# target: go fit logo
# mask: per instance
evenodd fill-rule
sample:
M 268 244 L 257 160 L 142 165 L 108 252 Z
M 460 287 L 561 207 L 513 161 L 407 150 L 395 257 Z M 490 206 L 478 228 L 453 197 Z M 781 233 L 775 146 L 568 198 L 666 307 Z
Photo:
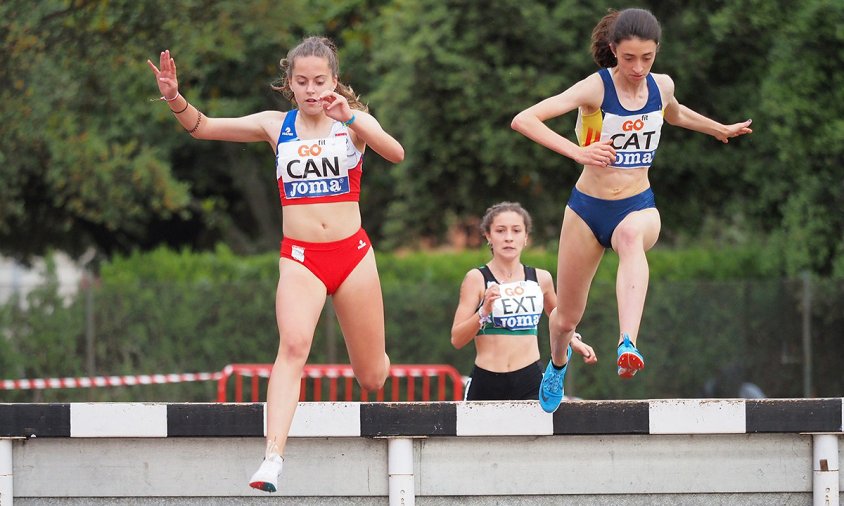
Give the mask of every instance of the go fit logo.
M 521 285 L 518 285 L 514 287 L 506 287 L 503 291 L 505 295 L 509 297 L 520 296 L 524 294 L 525 290 Z
M 309 146 L 304 144 L 298 147 L 298 155 L 302 157 L 313 156 L 319 156 L 323 149 L 320 143 Z
M 643 129 L 645 125 L 645 120 L 648 118 L 645 115 L 642 119 L 632 120 L 625 121 L 622 125 L 622 130 L 626 132 L 635 131 L 639 131 Z

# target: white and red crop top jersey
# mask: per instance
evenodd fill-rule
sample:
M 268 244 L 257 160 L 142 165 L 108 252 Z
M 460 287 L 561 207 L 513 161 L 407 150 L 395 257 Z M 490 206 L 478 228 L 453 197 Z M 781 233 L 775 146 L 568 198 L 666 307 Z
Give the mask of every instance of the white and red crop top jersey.
M 585 116 L 579 110 L 576 127 L 576 134 L 580 145 L 585 147 L 594 142 L 611 139 L 613 147 L 616 151 L 616 158 L 610 166 L 617 169 L 625 169 L 648 168 L 652 163 L 659 144 L 664 113 L 660 91 L 651 73 L 646 76 L 648 92 L 647 102 L 642 108 L 636 111 L 627 110 L 621 105 L 609 69 L 601 69 L 597 72 L 603 80 L 604 88 L 604 96 L 600 110 Z
M 362 154 L 353 143 L 347 127 L 340 122 L 334 122 L 328 136 L 324 138 L 302 140 L 298 138 L 294 124 L 299 110 L 294 109 L 286 113 L 277 144 L 276 169 L 279 192 L 282 206 L 318 203 L 351 202 L 359 202 L 362 167 Z

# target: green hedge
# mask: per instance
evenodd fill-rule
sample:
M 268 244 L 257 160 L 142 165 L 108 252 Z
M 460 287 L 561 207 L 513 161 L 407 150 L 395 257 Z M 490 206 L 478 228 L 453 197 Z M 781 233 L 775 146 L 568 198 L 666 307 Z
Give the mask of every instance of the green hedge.
M 613 364 L 617 325 L 614 281 L 617 258 L 613 253 L 606 254 L 593 285 L 581 331 L 601 358 L 597 367 L 573 366 L 568 390 L 586 398 L 698 397 L 703 383 L 723 367 L 739 362 L 749 376 L 763 374 L 765 391 L 780 396 L 800 396 L 800 371 L 790 362 L 767 373 L 782 356 L 799 353 L 801 287 L 787 280 L 780 280 L 773 263 L 761 260 L 758 253 L 750 250 L 656 250 L 650 253 L 651 283 L 639 342 L 648 362 L 647 370 L 632 382 L 619 382 Z M 278 346 L 274 309 L 278 257 L 275 253 L 243 258 L 222 246 L 209 253 L 161 250 L 115 258 L 102 265 L 93 292 L 96 375 L 218 371 L 229 363 L 245 362 L 272 363 Z M 464 375 L 469 373 L 475 356 L 471 346 L 457 351 L 450 344 L 450 328 L 461 282 L 468 270 L 489 260 L 487 250 L 454 252 L 377 253 L 386 309 L 387 346 L 394 363 L 443 363 L 455 365 Z M 0 306 L 0 325 L 7 339 L 0 341 L 0 364 L 8 377 L 85 376 L 85 297 L 82 292 L 67 299 L 60 297 L 53 269 L 46 283 L 22 300 L 11 300 Z M 214 385 L 207 383 L 80 391 L 6 392 L 8 400 L 209 400 L 215 397 Z M 347 362 L 341 335 L 328 305 L 318 326 L 309 363 Z M 841 327 L 839 302 L 831 294 L 815 306 L 817 326 Z M 555 272 L 556 254 L 535 250 L 525 253 L 524 262 Z M 548 356 L 547 319 L 543 318 L 540 329 L 540 346 L 545 360 Z M 840 388 L 841 379 L 831 373 L 832 380 L 818 381 L 826 389 Z M 820 294 L 840 293 L 839 283 L 821 285 Z M 830 353 L 819 354 L 819 364 Z M 815 369 L 819 378 L 828 372 Z M 831 330 L 822 336 L 838 335 Z

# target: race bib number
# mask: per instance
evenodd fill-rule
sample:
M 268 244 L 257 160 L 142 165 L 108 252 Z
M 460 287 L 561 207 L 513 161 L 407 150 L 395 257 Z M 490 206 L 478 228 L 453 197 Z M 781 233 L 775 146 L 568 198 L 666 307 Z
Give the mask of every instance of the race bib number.
M 654 157 L 659 144 L 663 119 L 660 110 L 636 116 L 620 116 L 609 113 L 604 116 L 601 141 L 611 140 L 613 147 L 616 151 L 616 158 L 611 165 L 615 168 L 622 169 L 630 169 L 650 166 L 653 162 Z
M 521 281 L 499 285 L 501 297 L 493 302 L 492 321 L 494 326 L 515 330 L 526 330 L 534 328 L 538 323 L 543 310 L 543 297 L 539 285 L 533 281 Z
M 349 168 L 346 163 L 346 141 L 344 136 L 321 139 L 311 139 L 282 143 L 278 145 L 277 164 L 277 178 L 283 182 L 283 190 L 286 198 L 304 198 L 340 195 L 350 192 Z

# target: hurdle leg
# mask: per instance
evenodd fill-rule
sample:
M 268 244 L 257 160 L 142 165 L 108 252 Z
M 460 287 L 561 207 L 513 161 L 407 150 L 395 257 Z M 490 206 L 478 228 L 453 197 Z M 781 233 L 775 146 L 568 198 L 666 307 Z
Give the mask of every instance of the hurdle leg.
M 13 447 L 11 439 L 2 438 L 0 441 L 0 506 L 12 506 L 13 502 Z
M 388 489 L 390 506 L 414 506 L 415 500 L 413 458 L 413 438 L 389 438 L 388 443 Z
M 839 506 L 839 467 L 838 434 L 813 434 L 813 506 Z

